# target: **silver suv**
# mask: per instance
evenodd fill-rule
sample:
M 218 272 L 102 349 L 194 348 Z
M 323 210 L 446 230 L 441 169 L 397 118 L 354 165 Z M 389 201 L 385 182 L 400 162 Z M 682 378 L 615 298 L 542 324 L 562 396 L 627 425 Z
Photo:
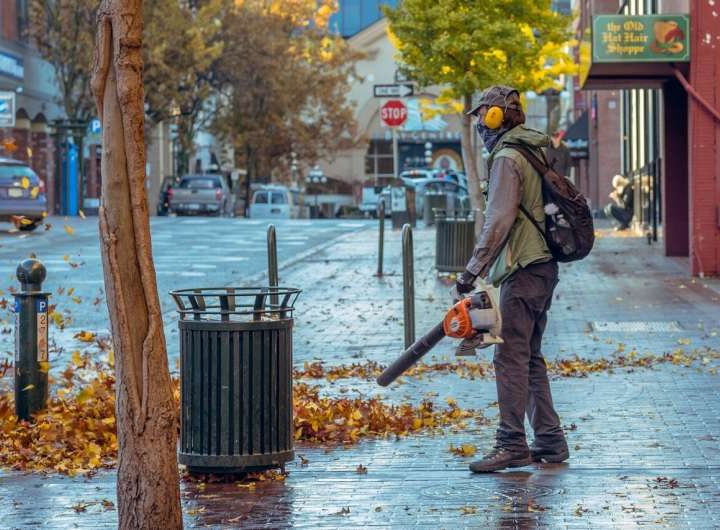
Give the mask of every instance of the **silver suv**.
M 47 202 L 44 183 L 32 169 L 24 162 L 17 160 L 5 158 L 0 158 L 0 221 L 11 221 L 19 230 L 30 231 L 35 229 L 42 223 L 47 210 Z

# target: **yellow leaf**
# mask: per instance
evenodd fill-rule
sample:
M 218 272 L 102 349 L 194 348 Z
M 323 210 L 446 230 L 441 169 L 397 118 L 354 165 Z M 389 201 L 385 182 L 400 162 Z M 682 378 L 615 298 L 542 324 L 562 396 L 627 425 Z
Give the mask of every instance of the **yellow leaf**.
M 82 210 L 79 210 L 78 212 L 79 216 L 83 219 L 86 219 L 86 216 Z
M 76 367 L 80 367 L 84 364 L 81 353 L 79 350 L 75 350 L 72 354 L 72 362 Z
M 74 303 L 79 304 L 83 301 L 82 300 L 81 298 L 77 296 L 72 296 L 71 299 Z
M 83 390 L 78 393 L 76 398 L 78 403 L 82 404 L 91 399 L 95 394 L 93 386 L 86 386 Z
M 110 367 L 114 367 L 115 363 L 115 357 L 114 350 L 110 350 L 108 353 L 108 363 Z
M 72 296 L 74 292 L 74 287 L 72 287 L 68 289 L 67 294 L 68 296 Z
M 31 390 L 35 388 L 35 385 L 31 384 L 30 384 L 20 390 L 22 391 L 26 391 Z
M 48 373 L 50 368 L 50 363 L 46 361 L 41 361 L 37 364 L 39 364 L 39 368 L 40 372 L 44 373 Z
M 88 331 L 82 331 L 76 334 L 75 333 L 74 338 L 82 342 L 85 342 L 90 343 L 95 341 L 96 337 L 97 336 L 93 333 Z
M 26 177 L 23 177 L 21 180 L 21 187 L 26 190 L 29 189 L 30 185 L 30 179 Z
M 64 225 L 64 228 L 67 234 L 72 236 L 74 234 L 74 230 L 71 226 L 67 225 Z
M 33 221 L 27 218 L 23 217 L 20 222 L 23 225 L 27 226 L 33 224 Z
M 64 261 L 67 262 L 69 261 L 70 257 L 69 255 L 64 255 L 63 258 Z
M 38 194 L 39 194 L 40 188 L 36 186 L 31 189 L 31 193 L 30 194 L 33 199 L 37 198 Z

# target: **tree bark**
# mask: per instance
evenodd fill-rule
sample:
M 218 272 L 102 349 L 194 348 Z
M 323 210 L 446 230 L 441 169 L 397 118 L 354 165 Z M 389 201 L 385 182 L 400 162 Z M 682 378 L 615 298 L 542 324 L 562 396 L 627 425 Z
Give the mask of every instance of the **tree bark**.
M 104 276 L 116 361 L 116 418 L 119 444 L 117 486 L 119 529 L 182 529 L 178 473 L 176 458 L 178 413 L 169 373 L 164 334 L 152 254 L 145 186 L 144 96 L 142 80 L 142 0 L 103 0 L 98 15 L 98 35 L 92 87 L 103 128 L 102 199 L 99 215 Z
M 472 121 L 472 117 L 467 114 L 472 108 L 472 95 L 466 95 L 464 98 L 464 107 L 462 119 L 461 142 L 461 147 L 463 158 L 463 162 L 467 176 L 471 206 L 472 208 L 477 210 L 475 220 L 475 230 L 476 238 L 480 235 L 484 222 L 484 197 L 480 186 L 481 174 L 478 170 L 477 154 L 473 147 L 472 136 L 473 132 Z M 482 175 L 485 175 L 486 171 L 482 171 Z

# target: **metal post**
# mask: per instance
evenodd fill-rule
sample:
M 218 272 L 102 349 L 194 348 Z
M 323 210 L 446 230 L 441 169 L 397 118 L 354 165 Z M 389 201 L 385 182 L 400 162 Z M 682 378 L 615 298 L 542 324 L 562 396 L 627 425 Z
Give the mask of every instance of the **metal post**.
M 415 341 L 415 305 L 413 247 L 413 243 L 412 228 L 409 224 L 405 224 L 402 229 L 402 247 L 403 269 L 403 296 L 404 318 L 405 344 L 406 349 L 410 347 Z
M 46 269 L 38 260 L 28 259 L 19 264 L 16 273 L 21 285 L 20 291 L 15 294 L 15 400 L 16 414 L 20 420 L 30 420 L 33 414 L 46 408 L 48 396 L 48 301 L 49 293 L 41 291 L 42 283 L 46 277 Z
M 378 203 L 379 234 L 378 247 L 378 261 L 377 276 L 380 277 L 383 275 L 384 247 L 384 234 L 385 212 L 385 202 L 381 197 Z
M 274 225 L 270 224 L 267 230 L 267 247 L 268 269 L 268 283 L 270 288 L 277 288 L 279 283 L 278 266 L 277 252 L 276 231 Z M 271 305 L 278 305 L 278 297 L 276 293 L 271 295 L 270 300 Z
M 396 127 L 392 127 L 392 138 L 393 160 L 393 176 L 397 179 L 400 173 L 398 165 L 399 164 L 398 141 L 397 136 Z

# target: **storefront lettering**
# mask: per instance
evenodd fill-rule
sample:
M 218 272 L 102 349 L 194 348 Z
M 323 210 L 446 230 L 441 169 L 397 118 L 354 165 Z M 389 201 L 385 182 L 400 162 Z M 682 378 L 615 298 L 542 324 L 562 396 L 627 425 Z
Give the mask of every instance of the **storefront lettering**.
M 689 61 L 688 44 L 689 23 L 687 15 L 648 15 L 636 16 L 614 15 L 599 15 L 594 18 L 593 47 L 593 61 L 608 62 L 628 60 L 645 61 Z

